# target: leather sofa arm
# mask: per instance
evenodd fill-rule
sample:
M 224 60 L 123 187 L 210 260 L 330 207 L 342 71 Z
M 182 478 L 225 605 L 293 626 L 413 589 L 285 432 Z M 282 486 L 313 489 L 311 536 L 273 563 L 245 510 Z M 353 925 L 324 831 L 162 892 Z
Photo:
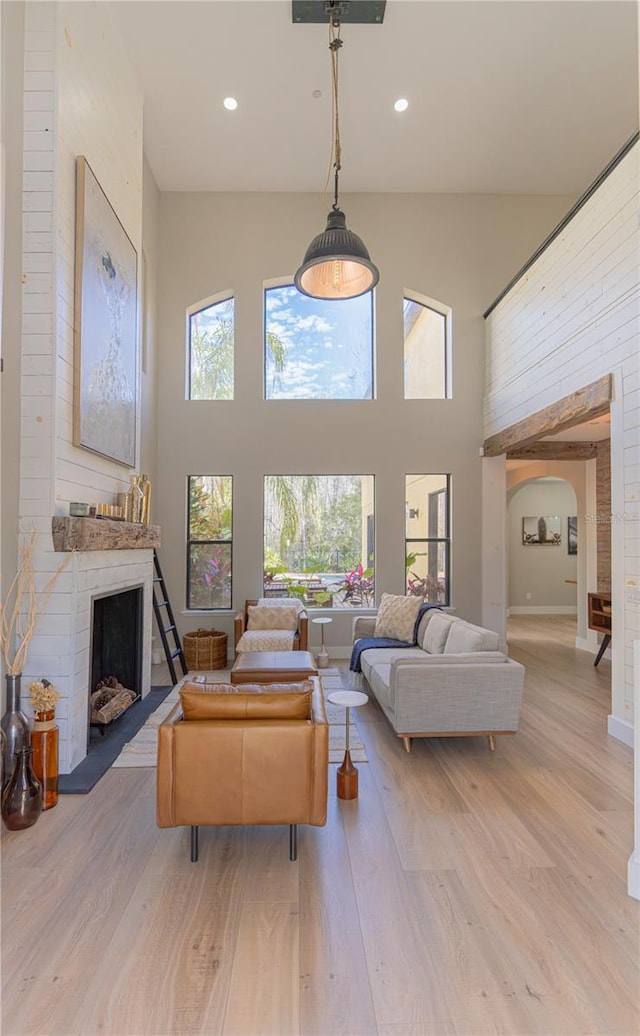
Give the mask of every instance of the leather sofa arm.
M 175 826 L 176 822 L 173 810 L 175 769 L 174 760 L 174 746 L 175 724 L 183 720 L 182 703 L 178 702 L 158 728 L 156 779 L 156 814 L 157 826 L 162 828 Z
M 297 646 L 299 650 L 304 651 L 308 650 L 308 614 L 305 609 L 298 613 L 298 639 Z
M 234 618 L 234 649 L 237 648 L 237 645 L 242 635 L 245 631 L 246 621 L 246 613 L 243 611 L 236 614 Z

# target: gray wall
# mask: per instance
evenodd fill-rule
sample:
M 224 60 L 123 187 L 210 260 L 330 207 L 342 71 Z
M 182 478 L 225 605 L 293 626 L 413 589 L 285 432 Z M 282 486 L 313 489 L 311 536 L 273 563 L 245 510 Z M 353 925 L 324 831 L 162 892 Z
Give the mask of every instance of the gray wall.
M 513 491 L 508 504 L 509 580 L 509 607 L 511 612 L 546 609 L 560 609 L 564 611 L 576 608 L 577 586 L 565 580 L 577 580 L 577 555 L 568 555 L 567 520 L 569 515 L 577 515 L 576 495 L 572 486 L 564 480 L 539 479 L 525 484 Z M 562 540 L 560 546 L 523 545 L 522 540 L 522 520 L 524 516 L 558 515 L 561 521 Z
M 176 612 L 185 606 L 185 484 L 187 474 L 232 474 L 234 478 L 234 609 L 260 592 L 262 565 L 262 486 L 264 473 L 355 473 L 376 475 L 377 592 L 404 592 L 404 473 L 451 472 L 453 509 L 452 602 L 458 613 L 479 622 L 480 612 L 482 386 L 484 371 L 484 309 L 570 205 L 569 197 L 542 198 L 405 195 L 356 195 L 342 198 L 350 227 L 363 236 L 382 274 L 376 294 L 377 399 L 368 402 L 264 401 L 262 397 L 262 334 L 264 281 L 291 278 L 310 239 L 324 227 L 327 203 L 321 196 L 300 194 L 162 194 L 160 199 L 159 286 L 158 471 L 154 495 L 163 536 L 161 557 Z M 186 308 L 226 289 L 236 297 L 236 397 L 234 402 L 185 402 Z M 402 297 L 405 289 L 421 292 L 453 308 L 453 400 L 444 401 L 403 401 Z M 180 615 L 181 632 L 203 625 L 232 630 L 229 614 Z M 349 645 L 352 614 L 335 614 L 326 641 L 333 647 Z

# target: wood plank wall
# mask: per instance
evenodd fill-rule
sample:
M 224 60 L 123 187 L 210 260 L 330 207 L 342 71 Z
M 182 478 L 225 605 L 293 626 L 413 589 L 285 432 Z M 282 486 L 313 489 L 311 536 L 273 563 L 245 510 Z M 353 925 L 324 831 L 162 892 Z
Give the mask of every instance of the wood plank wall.
M 606 517 L 611 518 L 612 505 L 611 500 L 611 467 L 610 440 L 604 440 L 597 443 L 596 454 L 596 513 L 602 519 Z M 597 591 L 603 593 L 611 593 L 611 521 L 600 520 L 597 525 Z

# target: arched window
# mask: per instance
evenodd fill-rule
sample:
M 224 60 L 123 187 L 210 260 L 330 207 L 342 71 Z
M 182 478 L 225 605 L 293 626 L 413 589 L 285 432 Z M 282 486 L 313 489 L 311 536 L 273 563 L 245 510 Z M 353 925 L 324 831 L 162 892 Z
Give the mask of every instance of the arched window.
M 264 350 L 265 358 L 265 399 L 373 399 L 373 292 L 348 300 L 316 300 L 303 295 L 291 284 L 265 288 Z
M 451 352 L 450 339 L 451 311 L 435 302 L 418 296 L 405 296 L 403 302 L 404 334 L 404 399 L 436 399 L 451 398 Z
M 231 400 L 234 396 L 234 298 L 216 296 L 203 303 L 199 303 L 188 312 L 188 347 L 189 355 L 188 400 Z

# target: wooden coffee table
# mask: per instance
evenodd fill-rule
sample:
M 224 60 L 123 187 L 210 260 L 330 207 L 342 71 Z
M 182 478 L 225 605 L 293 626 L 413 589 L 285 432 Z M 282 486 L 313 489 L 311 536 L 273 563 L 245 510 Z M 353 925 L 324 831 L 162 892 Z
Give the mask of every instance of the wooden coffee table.
M 244 652 L 239 655 L 232 668 L 230 678 L 231 684 L 286 682 L 293 682 L 307 679 L 312 676 L 318 676 L 314 658 L 309 651 L 278 651 L 276 652 Z

